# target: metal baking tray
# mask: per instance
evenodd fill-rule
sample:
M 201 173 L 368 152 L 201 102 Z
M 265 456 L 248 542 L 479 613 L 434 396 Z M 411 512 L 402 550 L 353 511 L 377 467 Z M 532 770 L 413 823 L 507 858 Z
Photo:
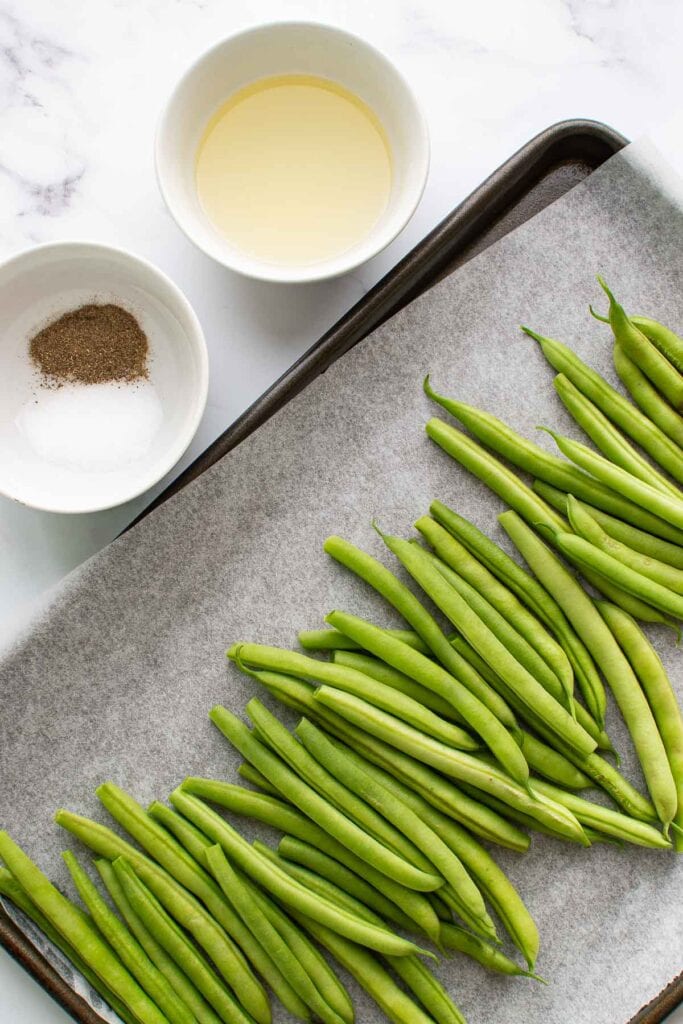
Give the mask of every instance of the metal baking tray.
M 628 142 L 623 136 L 601 123 L 583 120 L 568 120 L 549 127 L 521 148 L 434 229 L 326 333 L 229 428 L 141 513 L 140 519 L 199 476 L 242 441 L 342 355 L 419 294 L 580 183 Z M 85 1024 L 101 1024 L 101 1018 L 68 987 L 0 908 L 0 942 L 76 1020 Z M 629 1024 L 659 1024 L 683 999 L 683 974 L 637 1014 Z

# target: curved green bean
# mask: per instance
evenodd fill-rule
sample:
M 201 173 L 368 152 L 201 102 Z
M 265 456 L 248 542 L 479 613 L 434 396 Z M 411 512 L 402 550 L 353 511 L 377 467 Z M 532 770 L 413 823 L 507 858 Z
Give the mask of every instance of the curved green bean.
M 219 815 L 201 801 L 180 789 L 175 789 L 171 795 L 171 801 L 175 807 L 201 829 L 209 838 L 214 839 L 243 871 L 280 901 L 295 909 L 315 915 L 316 919 L 355 941 L 391 955 L 404 955 L 410 953 L 425 953 L 419 947 L 385 928 L 371 927 L 350 914 L 341 912 L 327 901 L 318 897 L 304 886 L 295 882 L 284 872 L 277 869 L 257 851 Z
M 313 982 L 310 976 L 277 930 L 268 919 L 261 908 L 228 860 L 219 844 L 207 848 L 205 855 L 206 862 L 215 878 L 242 918 L 262 946 L 268 950 L 271 957 L 281 965 L 292 986 L 305 1003 L 327 1024 L 336 1024 L 349 1018 L 340 1016 Z
M 533 614 L 480 562 L 444 527 L 431 517 L 423 516 L 414 523 L 416 528 L 434 549 L 437 555 L 455 572 L 479 592 L 502 617 L 534 648 L 561 683 L 564 690 L 570 697 L 573 691 L 573 671 L 564 650 L 548 633 Z
M 127 898 L 111 863 L 103 859 L 99 859 L 94 863 L 109 895 L 125 922 L 144 950 L 146 954 L 164 976 L 178 996 L 189 1008 L 199 1024 L 219 1024 L 220 1019 L 189 978 L 147 928 L 133 909 Z
M 122 1001 L 110 989 L 79 955 L 70 943 L 66 941 L 48 919 L 30 899 L 8 870 L 0 866 L 0 894 L 9 900 L 24 913 L 67 958 L 86 980 L 93 990 L 95 990 L 116 1013 L 125 1024 L 138 1024 L 137 1020 Z
M 441 717 L 449 719 L 456 712 L 451 703 L 410 677 L 377 658 L 362 652 L 359 648 L 355 650 L 337 650 L 333 652 L 332 659 L 335 663 L 352 668 L 411 697 Z
M 404 957 L 402 958 L 385 958 L 390 966 L 426 1009 L 437 1024 L 466 1024 L 465 1018 L 450 997 L 447 991 L 425 964 L 416 957 Z
M 310 720 L 302 719 L 295 730 L 303 744 L 315 759 L 353 791 L 360 795 L 405 833 L 419 848 L 424 850 L 436 869 L 449 883 L 455 895 L 457 912 L 471 928 L 495 939 L 495 928 L 487 912 L 482 896 L 461 861 L 424 820 L 377 779 L 346 755 L 345 751 L 333 743 Z
M 626 353 L 640 368 L 675 409 L 680 411 L 683 406 L 683 377 L 662 353 L 638 327 L 634 325 L 621 306 L 616 300 L 604 280 L 598 275 L 598 282 L 609 298 L 609 319 L 615 338 Z
M 128 928 L 111 909 L 77 859 L 71 851 L 65 851 L 62 855 L 81 899 L 90 913 L 97 928 L 127 969 L 165 1017 L 173 1024 L 196 1024 L 196 1017 L 175 991 L 167 979 L 148 957 L 142 946 Z
M 508 650 L 498 637 L 443 578 L 440 572 L 431 563 L 428 555 L 418 547 L 395 537 L 384 536 L 384 542 L 410 574 L 459 631 L 463 634 L 488 664 L 492 665 L 525 704 L 531 706 L 553 732 L 558 734 L 571 746 L 584 756 L 595 749 L 596 743 L 560 703 L 551 696 Z M 340 628 L 340 623 L 327 619 Z
M 526 977 L 545 983 L 542 979 L 532 972 L 522 968 L 504 954 L 500 949 L 489 944 L 478 937 L 451 923 L 443 922 L 441 929 L 441 937 L 443 945 L 449 949 L 456 950 L 468 956 L 486 968 L 505 975 Z
M 367 583 L 400 613 L 428 646 L 435 657 L 456 680 L 478 700 L 473 702 L 457 687 L 458 705 L 457 710 L 464 716 L 465 709 L 481 718 L 479 704 L 483 704 L 500 723 L 510 729 L 515 729 L 515 719 L 507 706 L 467 664 L 453 650 L 438 624 L 418 599 L 389 569 L 376 559 L 339 537 L 331 536 L 323 543 L 324 551 Z M 490 732 L 495 728 L 490 722 Z
M 512 511 L 499 516 L 499 521 L 540 581 L 547 587 L 562 606 L 599 665 L 613 693 L 634 743 L 652 799 L 658 815 L 667 828 L 676 811 L 676 798 L 675 787 L 660 737 L 649 707 L 631 667 L 602 618 L 586 594 L 550 551 Z
M 683 547 L 664 540 L 613 517 L 594 507 L 575 498 L 578 504 L 593 517 L 593 518 L 610 537 L 647 556 L 664 562 L 679 569 L 683 569 Z M 540 481 L 534 480 L 533 489 L 558 511 L 566 515 L 568 495 Z
M 558 531 L 553 536 L 553 543 L 568 560 L 582 569 L 588 569 L 599 574 L 627 593 L 632 594 L 656 608 L 679 619 L 683 618 L 683 596 L 674 592 L 668 587 L 632 568 L 616 557 L 585 539 L 583 535 Z
M 571 415 L 605 457 L 628 472 L 657 488 L 676 497 L 680 496 L 680 490 L 662 474 L 632 446 L 626 438 L 594 404 L 563 374 L 558 374 L 554 380 L 555 390 Z
M 231 944 L 233 954 L 229 959 L 224 956 L 219 966 L 223 975 L 254 1018 L 270 1018 L 267 995 L 245 959 L 245 954 L 266 980 L 276 980 L 273 987 L 277 987 L 281 973 L 229 904 L 213 879 L 199 863 L 125 791 L 110 781 L 97 787 L 96 794 L 103 805 L 117 822 L 142 846 L 145 851 L 182 885 L 200 899 L 236 944 Z
M 350 790 L 343 779 L 320 764 L 303 745 L 299 743 L 283 724 L 255 698 L 247 704 L 246 711 L 266 744 L 311 788 L 382 846 L 382 851 L 373 852 L 371 861 L 376 868 L 407 887 L 421 891 L 433 891 L 443 883 L 429 857 L 400 829 L 374 808 L 367 799 Z M 324 825 L 326 819 L 319 813 L 310 815 L 318 824 Z M 365 848 L 356 842 L 356 851 L 367 861 L 370 855 L 364 856 Z M 354 843 L 352 837 L 343 845 L 350 846 Z M 388 849 L 393 857 L 386 857 L 383 851 Z M 339 839 L 331 828 L 326 828 L 329 833 Z
M 244 985 L 241 995 L 256 992 L 255 1010 L 251 1008 L 250 1012 L 257 1020 L 269 1024 L 270 1008 L 260 985 L 250 985 L 250 971 L 245 966 L 243 956 L 219 922 L 237 917 L 217 890 L 219 901 L 212 899 L 211 912 L 167 870 L 105 826 L 60 808 L 55 815 L 56 822 L 78 838 L 95 853 L 112 861 L 121 855 L 131 864 L 136 873 L 170 914 L 189 931 L 215 964 L 228 984 Z M 203 870 L 197 865 L 196 878 Z M 187 880 L 191 881 L 193 877 L 188 871 Z M 207 875 L 213 888 L 213 880 Z M 207 885 L 207 899 L 210 889 Z
M 683 830 L 683 721 L 677 699 L 665 669 L 658 655 L 635 621 L 613 606 L 605 603 L 598 603 L 599 610 L 626 656 L 641 684 L 653 713 L 667 755 L 678 793 L 678 806 L 673 822 Z M 674 845 L 679 852 L 683 851 L 683 836 L 681 831 L 674 831 Z
M 671 849 L 671 842 L 664 837 L 659 830 L 650 824 L 639 821 L 603 805 L 594 803 L 543 780 L 539 779 L 534 783 L 539 792 L 568 808 L 585 825 L 600 832 L 633 844 L 656 849 Z
M 425 895 L 409 890 L 380 873 L 335 840 L 317 825 L 286 802 L 223 782 L 190 777 L 183 782 L 182 789 L 216 803 L 239 815 L 252 817 L 314 846 L 362 877 L 379 890 L 433 941 L 438 939 L 439 922 Z
M 557 372 L 563 372 L 579 390 L 596 404 L 604 414 L 647 452 L 657 463 L 674 477 L 678 483 L 683 483 L 683 453 L 674 442 L 655 425 L 651 420 L 586 364 L 570 348 L 555 340 L 544 337 L 526 327 L 522 327 L 523 331 L 539 343 L 546 359 Z M 676 537 L 667 536 L 664 538 L 680 543 Z
M 326 621 L 361 643 L 368 650 L 393 667 L 406 674 L 453 704 L 462 714 L 513 778 L 524 783 L 528 777 L 528 768 L 516 742 L 499 720 L 479 702 L 439 664 L 384 633 L 382 629 L 358 617 L 336 611 L 325 617 Z M 448 643 L 454 655 L 464 662 Z M 439 570 L 434 570 L 441 580 Z
M 192 982 L 225 1024 L 249 1024 L 252 1019 L 241 1007 L 207 961 L 167 912 L 159 901 L 137 875 L 127 858 L 119 856 L 113 862 L 112 867 L 128 901 L 145 926 Z
M 650 579 L 678 595 L 683 595 L 683 571 L 665 563 L 644 555 L 613 539 L 605 532 L 586 507 L 580 504 L 573 496 L 569 496 L 567 506 L 570 524 L 574 532 L 588 542 L 634 571 Z
M 683 373 L 683 339 L 671 329 L 651 318 L 639 315 L 634 315 L 629 318 L 634 325 L 647 337 L 679 372 Z
M 613 350 L 613 362 L 618 377 L 636 404 L 645 415 L 657 428 L 680 448 L 683 447 L 683 417 L 667 403 L 636 364 L 628 357 L 619 344 L 615 343 Z
M 168 1024 L 168 1019 L 155 1004 L 129 972 L 90 920 L 59 891 L 11 838 L 4 829 L 0 834 L 0 857 L 23 890 L 31 900 L 75 951 L 141 1024 Z

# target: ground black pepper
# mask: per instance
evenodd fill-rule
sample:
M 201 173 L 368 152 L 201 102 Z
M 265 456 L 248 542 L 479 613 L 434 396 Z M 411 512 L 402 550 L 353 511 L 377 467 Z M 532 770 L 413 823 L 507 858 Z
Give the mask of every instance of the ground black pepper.
M 114 304 L 88 304 L 67 313 L 45 327 L 29 341 L 29 354 L 48 384 L 55 386 L 70 383 L 130 382 L 147 377 L 148 340 L 134 316 L 124 309 Z

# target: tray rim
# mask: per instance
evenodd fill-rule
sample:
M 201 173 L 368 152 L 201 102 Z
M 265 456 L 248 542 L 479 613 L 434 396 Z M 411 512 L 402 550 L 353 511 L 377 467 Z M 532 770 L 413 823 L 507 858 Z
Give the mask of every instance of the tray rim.
M 544 161 L 556 153 L 558 160 L 582 139 L 608 151 L 594 169 L 627 144 L 627 138 L 600 121 L 572 119 L 553 124 L 522 146 L 434 228 L 261 395 L 256 401 L 141 512 L 128 529 L 203 473 L 260 426 L 341 355 L 357 343 L 400 306 L 434 282 L 440 272 L 458 252 L 474 240 L 487 222 L 519 201 L 542 170 Z M 80 1024 L 101 1024 L 102 1018 L 63 980 L 0 906 L 0 945 Z M 635 1014 L 628 1024 L 660 1024 L 683 1000 L 683 972 Z

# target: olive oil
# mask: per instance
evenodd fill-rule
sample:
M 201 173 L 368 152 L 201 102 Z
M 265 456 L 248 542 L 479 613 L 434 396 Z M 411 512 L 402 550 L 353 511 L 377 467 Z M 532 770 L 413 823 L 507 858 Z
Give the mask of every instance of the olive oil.
M 196 182 L 199 200 L 208 218 L 229 242 L 256 259 L 277 264 L 308 265 L 339 256 L 366 237 L 387 208 L 392 184 L 391 150 L 380 120 L 359 97 L 335 82 L 315 76 L 294 74 L 262 79 L 238 91 L 219 108 L 207 126 L 197 151 Z

